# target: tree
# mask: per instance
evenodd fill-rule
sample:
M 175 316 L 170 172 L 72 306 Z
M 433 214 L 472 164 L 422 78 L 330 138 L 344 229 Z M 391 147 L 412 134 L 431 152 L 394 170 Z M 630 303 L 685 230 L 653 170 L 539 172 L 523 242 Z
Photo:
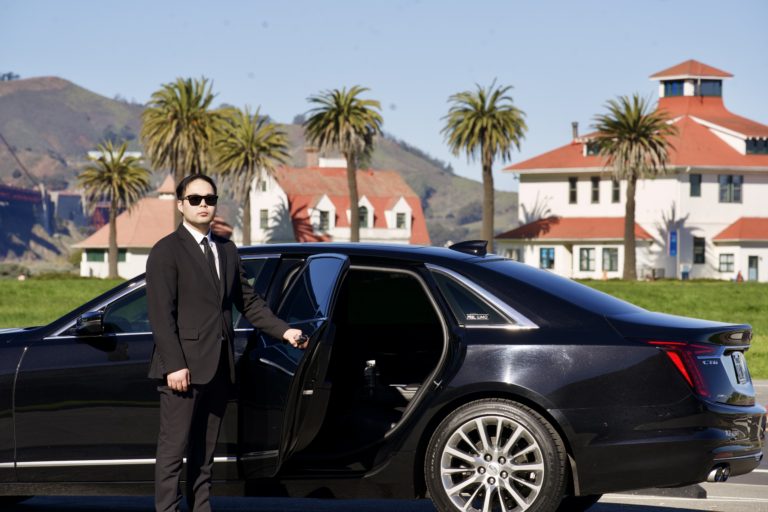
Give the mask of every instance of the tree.
M 598 132 L 592 141 L 599 146 L 600 155 L 606 158 L 606 167 L 611 167 L 614 179 L 627 181 L 624 233 L 624 256 L 623 279 L 636 279 L 635 231 L 635 200 L 636 184 L 638 179 L 651 179 L 667 172 L 666 165 L 669 152 L 673 148 L 667 137 L 677 134 L 677 128 L 669 122 L 669 118 L 665 111 L 659 110 L 650 111 L 649 103 L 636 93 L 631 97 L 623 96 L 608 101 L 606 105 L 607 113 L 595 116 L 594 127 Z
M 450 96 L 448 101 L 452 104 L 445 119 L 446 123 L 442 131 L 453 154 L 457 157 L 463 150 L 467 155 L 467 159 L 473 161 L 480 157 L 482 168 L 483 194 L 482 212 L 482 238 L 488 241 L 489 246 L 493 247 L 494 225 L 494 187 L 492 170 L 495 159 L 500 156 L 504 162 L 510 160 L 513 147 L 520 149 L 520 143 L 527 129 L 524 119 L 525 113 L 513 105 L 513 99 L 508 93 L 512 86 L 496 86 L 495 81 L 487 88 L 476 85 L 476 91 L 463 91 Z
M 108 252 L 109 278 L 118 278 L 117 265 L 118 252 L 116 218 L 119 210 L 132 207 L 143 197 L 150 188 L 150 172 L 139 164 L 140 160 L 136 157 L 125 155 L 127 143 L 123 143 L 119 148 L 115 148 L 111 141 L 106 141 L 98 146 L 100 156 L 94 160 L 93 164 L 87 166 L 77 177 L 78 184 L 84 188 L 86 197 L 90 204 L 94 204 L 99 201 L 109 201 L 109 247 Z
M 287 135 L 267 118 L 259 115 L 259 110 L 252 116 L 246 107 L 245 111 L 238 109 L 231 112 L 214 141 L 214 152 L 217 171 L 232 181 L 241 201 L 243 210 L 243 245 L 251 245 L 251 215 L 250 192 L 253 181 L 264 172 L 271 176 L 278 164 L 285 163 L 289 157 Z
M 355 85 L 348 90 L 346 88 L 330 90 L 308 98 L 309 103 L 318 105 L 307 113 L 308 117 L 304 124 L 306 135 L 310 142 L 318 146 L 320 150 L 337 149 L 347 161 L 347 176 L 350 204 L 350 241 L 359 242 L 359 228 L 360 224 L 356 172 L 361 159 L 367 160 L 372 153 L 374 137 L 381 133 L 382 115 L 376 110 L 381 110 L 380 102 L 357 97 L 370 89 Z
M 225 115 L 225 111 L 210 109 L 214 96 L 205 77 L 199 79 L 177 78 L 175 82 L 163 84 L 160 90 L 154 92 L 147 107 L 142 114 L 141 140 L 154 168 L 169 168 L 177 184 L 185 175 L 206 172 L 209 163 L 211 146 L 214 136 Z M 174 209 L 177 224 L 181 219 L 181 213 Z

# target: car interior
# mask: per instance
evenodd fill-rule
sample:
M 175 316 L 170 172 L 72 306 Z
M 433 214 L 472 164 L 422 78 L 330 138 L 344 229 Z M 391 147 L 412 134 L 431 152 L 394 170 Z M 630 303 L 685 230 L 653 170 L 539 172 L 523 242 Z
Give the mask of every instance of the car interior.
M 332 383 L 332 392 L 325 422 L 315 441 L 305 450 L 305 454 L 354 454 L 381 440 L 386 433 L 396 427 L 421 387 L 439 363 L 445 346 L 445 336 L 442 322 L 428 293 L 419 278 L 409 271 L 362 268 L 352 267 L 342 283 L 332 319 L 336 330 L 328 376 Z

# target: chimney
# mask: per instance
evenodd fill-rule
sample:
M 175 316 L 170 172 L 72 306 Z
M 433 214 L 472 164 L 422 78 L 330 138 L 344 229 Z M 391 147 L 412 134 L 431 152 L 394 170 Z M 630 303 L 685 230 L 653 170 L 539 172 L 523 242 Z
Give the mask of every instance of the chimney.
M 306 167 L 319 167 L 319 153 L 318 148 L 308 146 L 304 148 L 305 152 L 306 160 Z
M 571 122 L 572 128 L 572 136 L 574 140 L 578 139 L 579 135 L 578 128 L 578 124 L 580 124 L 576 121 Z

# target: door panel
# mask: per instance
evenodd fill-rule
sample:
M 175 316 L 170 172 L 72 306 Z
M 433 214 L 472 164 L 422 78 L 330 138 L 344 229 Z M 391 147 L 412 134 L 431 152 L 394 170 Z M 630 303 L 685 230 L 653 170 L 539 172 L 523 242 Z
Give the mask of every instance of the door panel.
M 334 329 L 329 323 L 339 285 L 349 266 L 346 256 L 331 254 L 323 254 L 310 257 L 283 297 L 277 315 L 310 337 L 306 350 L 295 349 L 277 340 L 261 335 L 251 340 L 242 361 L 241 412 L 241 444 L 243 465 L 247 478 L 271 476 L 277 472 L 281 464 L 292 452 L 305 446 L 319 431 L 330 394 L 330 385 L 326 377 L 333 339 Z

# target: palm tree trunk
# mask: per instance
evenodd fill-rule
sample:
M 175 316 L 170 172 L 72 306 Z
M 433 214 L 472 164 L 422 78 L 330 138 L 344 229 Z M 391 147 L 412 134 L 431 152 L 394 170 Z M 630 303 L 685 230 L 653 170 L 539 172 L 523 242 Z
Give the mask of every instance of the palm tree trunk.
M 358 191 L 356 178 L 357 162 L 357 157 L 354 153 L 344 154 L 347 161 L 347 175 L 350 204 L 350 242 L 359 242 L 359 235 L 360 225 L 358 201 Z
M 117 260 L 118 256 L 116 220 L 117 212 L 117 205 L 115 200 L 112 200 L 110 204 L 109 215 L 109 237 L 108 260 L 108 277 L 111 279 L 118 279 L 118 264 Z
M 636 253 L 635 232 L 635 195 L 637 178 L 633 175 L 628 180 L 626 199 L 626 204 L 624 230 L 624 258 L 623 279 L 628 280 L 637 280 L 636 267 Z
M 251 237 L 251 212 L 250 189 L 250 185 L 246 189 L 246 193 L 243 202 L 243 218 L 242 222 L 243 228 L 243 235 L 242 242 L 243 246 L 248 246 L 252 244 Z
M 175 181 L 174 185 L 177 186 L 184 177 L 185 175 L 183 168 L 176 168 L 173 170 L 174 180 Z M 182 215 L 178 208 L 174 208 L 174 226 L 180 225 L 182 221 Z
M 488 242 L 488 249 L 490 253 L 493 249 L 494 219 L 494 213 L 495 209 L 494 200 L 494 182 L 492 172 L 493 158 L 483 157 L 482 169 L 483 189 L 483 203 L 482 226 L 482 238 Z

